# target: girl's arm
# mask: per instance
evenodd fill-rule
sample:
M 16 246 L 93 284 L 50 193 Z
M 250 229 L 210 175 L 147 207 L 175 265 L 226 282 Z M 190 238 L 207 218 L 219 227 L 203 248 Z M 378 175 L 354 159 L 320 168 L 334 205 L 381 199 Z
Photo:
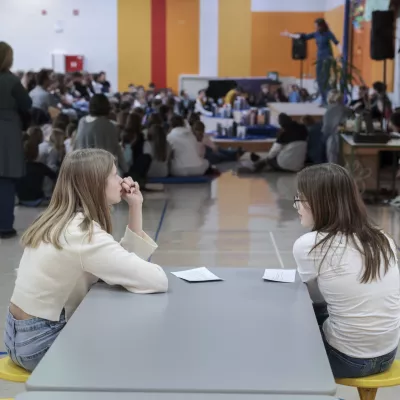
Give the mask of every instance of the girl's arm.
M 310 254 L 311 251 L 315 244 L 316 232 L 311 232 L 300 237 L 295 243 L 293 247 L 293 255 L 297 265 L 297 269 L 301 279 L 307 286 L 311 300 L 315 303 L 324 303 L 325 301 L 319 289 L 318 282 L 319 267 L 323 256 L 320 252 L 314 251 Z
M 305 40 L 309 40 L 315 38 L 315 33 L 303 34 L 295 34 L 291 33 L 286 30 L 283 32 L 281 32 L 281 36 L 289 37 L 290 38 L 295 39 L 299 39 L 301 38 Z

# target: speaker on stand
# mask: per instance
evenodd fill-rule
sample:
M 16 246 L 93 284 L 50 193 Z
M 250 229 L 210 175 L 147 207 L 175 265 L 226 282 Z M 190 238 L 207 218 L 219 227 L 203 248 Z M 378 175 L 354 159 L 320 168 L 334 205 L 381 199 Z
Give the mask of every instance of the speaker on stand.
M 388 11 L 373 11 L 372 14 L 371 35 L 370 44 L 370 55 L 372 60 L 383 61 L 383 81 L 386 87 L 387 83 L 387 59 L 394 59 L 395 55 L 395 18 L 393 10 Z M 386 105 L 385 103 L 383 113 L 384 115 L 383 120 L 385 120 L 387 115 Z M 386 121 L 386 126 L 388 126 L 388 121 Z
M 300 60 L 300 87 L 303 88 L 303 69 L 304 65 L 303 64 L 305 59 L 307 59 L 307 43 L 302 37 L 302 36 L 303 35 L 298 33 L 301 37 L 296 39 L 294 37 L 292 40 L 292 59 L 295 60 Z

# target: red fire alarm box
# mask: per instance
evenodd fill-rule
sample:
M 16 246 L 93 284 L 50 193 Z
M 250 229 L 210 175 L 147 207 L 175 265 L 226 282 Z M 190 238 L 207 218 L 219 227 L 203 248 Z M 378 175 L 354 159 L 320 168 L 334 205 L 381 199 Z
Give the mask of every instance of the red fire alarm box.
M 71 55 L 66 55 L 65 58 L 65 71 L 68 73 L 76 72 L 80 72 L 83 71 L 84 67 L 84 58 L 83 56 Z

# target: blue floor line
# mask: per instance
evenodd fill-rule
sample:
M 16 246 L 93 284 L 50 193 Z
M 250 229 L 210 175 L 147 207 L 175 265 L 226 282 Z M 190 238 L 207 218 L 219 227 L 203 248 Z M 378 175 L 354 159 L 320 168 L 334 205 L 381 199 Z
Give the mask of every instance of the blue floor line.
M 168 200 L 166 200 L 163 208 L 158 226 L 154 239 L 155 242 L 157 242 L 159 234 L 161 230 L 162 226 L 165 216 L 168 204 Z M 151 256 L 148 260 L 150 262 L 151 260 Z
M 6 352 L 0 352 L 0 356 L 5 355 L 9 354 Z

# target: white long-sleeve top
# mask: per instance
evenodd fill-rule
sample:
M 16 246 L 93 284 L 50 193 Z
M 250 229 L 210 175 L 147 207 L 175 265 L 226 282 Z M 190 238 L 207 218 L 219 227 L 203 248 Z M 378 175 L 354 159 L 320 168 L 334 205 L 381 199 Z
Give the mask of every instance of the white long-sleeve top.
M 323 328 L 326 339 L 331 346 L 349 356 L 357 358 L 372 358 L 384 355 L 394 350 L 399 345 L 400 331 L 400 288 L 399 269 L 397 263 L 397 257 L 391 261 L 388 271 L 385 275 L 381 264 L 381 278 L 368 283 L 361 283 L 360 279 L 364 269 L 364 261 L 362 255 L 351 240 L 346 243 L 345 237 L 339 233 L 333 238 L 330 249 L 320 247 L 310 252 L 316 243 L 322 239 L 325 234 L 314 232 L 310 232 L 300 237 L 294 244 L 293 252 L 301 279 L 307 283 L 311 298 L 315 302 L 326 301 L 328 309 L 329 317 L 324 323 Z M 393 240 L 389 238 L 392 250 L 396 255 L 396 247 Z
M 157 247 L 156 243 L 146 235 L 142 238 L 127 228 L 124 236 L 119 243 L 109 234 L 102 229 L 99 224 L 93 222 L 93 235 L 89 242 L 88 232 L 81 231 L 80 225 L 83 220 L 83 214 L 78 213 L 69 223 L 61 237 L 62 250 L 58 250 L 51 244 L 41 243 L 38 248 L 25 248 L 17 273 L 17 277 L 11 302 L 23 310 L 27 314 L 52 321 L 58 321 L 64 307 L 68 319 L 81 302 L 91 287 L 99 278 L 111 285 L 121 285 L 133 293 L 146 293 L 165 292 L 168 288 L 168 279 L 162 268 L 157 265 L 146 261 Z

